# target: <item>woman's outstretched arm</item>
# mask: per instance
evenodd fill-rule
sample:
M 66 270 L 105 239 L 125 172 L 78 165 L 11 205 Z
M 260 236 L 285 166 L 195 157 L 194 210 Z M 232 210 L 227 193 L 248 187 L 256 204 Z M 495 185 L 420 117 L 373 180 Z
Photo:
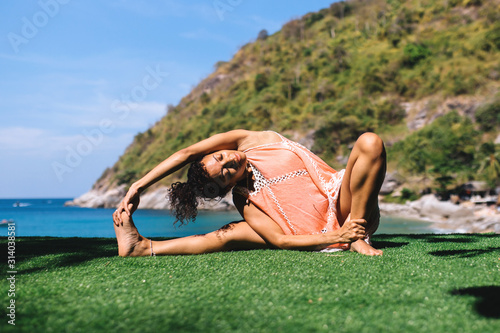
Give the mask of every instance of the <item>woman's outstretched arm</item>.
M 366 233 L 365 228 L 367 221 L 363 219 L 347 220 L 339 230 L 320 234 L 308 235 L 286 235 L 274 220 L 252 203 L 246 203 L 246 199 L 242 196 L 235 193 L 233 197 L 235 205 L 250 227 L 271 246 L 283 249 L 298 250 L 306 250 L 311 251 L 320 250 L 330 245 L 340 243 L 351 243 L 360 239 L 364 238 Z
M 124 210 L 130 216 L 139 203 L 139 196 L 143 191 L 153 184 L 183 167 L 187 164 L 215 151 L 229 149 L 236 150 L 252 132 L 244 130 L 235 130 L 224 133 L 217 134 L 181 150 L 173 154 L 159 164 L 139 180 L 132 184 L 124 199 L 121 202 L 113 216 L 116 224 L 121 223 L 121 214 Z

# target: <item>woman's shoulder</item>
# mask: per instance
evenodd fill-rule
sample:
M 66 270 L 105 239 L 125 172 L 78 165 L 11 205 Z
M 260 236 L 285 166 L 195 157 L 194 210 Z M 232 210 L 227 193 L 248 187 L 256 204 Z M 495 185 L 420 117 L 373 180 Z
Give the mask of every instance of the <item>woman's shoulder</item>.
M 243 141 L 239 147 L 239 150 L 243 151 L 248 149 L 267 144 L 277 143 L 282 141 L 282 137 L 278 133 L 271 131 L 248 131 L 248 135 L 244 141 Z

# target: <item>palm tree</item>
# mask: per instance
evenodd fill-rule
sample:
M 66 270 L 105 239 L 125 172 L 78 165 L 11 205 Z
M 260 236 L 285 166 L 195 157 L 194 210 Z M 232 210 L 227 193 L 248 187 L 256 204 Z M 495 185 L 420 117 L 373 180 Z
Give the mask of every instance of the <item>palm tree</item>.
M 485 178 L 490 184 L 494 186 L 500 183 L 500 151 L 496 151 L 487 156 L 482 160 L 481 160 L 479 168 L 478 173 Z

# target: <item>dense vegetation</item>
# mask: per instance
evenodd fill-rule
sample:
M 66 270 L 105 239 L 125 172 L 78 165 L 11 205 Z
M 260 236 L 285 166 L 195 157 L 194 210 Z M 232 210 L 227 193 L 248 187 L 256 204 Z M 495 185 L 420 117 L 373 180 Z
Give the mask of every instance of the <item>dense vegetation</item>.
M 404 176 L 418 176 L 418 184 L 441 188 L 471 179 L 485 179 L 494 185 L 500 178 L 500 147 L 493 143 L 500 130 L 500 96 L 498 90 L 500 75 L 500 1 L 470 0 L 354 0 L 334 3 L 330 7 L 288 22 L 273 36 L 262 30 L 256 40 L 243 46 L 230 61 L 217 63 L 214 73 L 204 80 L 176 106 L 169 106 L 167 115 L 146 132 L 138 134 L 123 156 L 101 177 L 108 183 L 130 183 L 177 150 L 216 133 L 237 128 L 279 131 L 297 140 L 307 136 L 315 139 L 310 148 L 337 169 L 349 152 L 349 147 L 360 134 L 366 131 L 375 131 L 383 137 L 389 148 L 389 170 L 397 169 Z M 442 107 L 450 100 L 464 100 L 465 107 Z M 418 116 L 424 119 L 422 126 L 408 126 Z M 419 103 L 426 105 L 418 110 L 408 107 Z

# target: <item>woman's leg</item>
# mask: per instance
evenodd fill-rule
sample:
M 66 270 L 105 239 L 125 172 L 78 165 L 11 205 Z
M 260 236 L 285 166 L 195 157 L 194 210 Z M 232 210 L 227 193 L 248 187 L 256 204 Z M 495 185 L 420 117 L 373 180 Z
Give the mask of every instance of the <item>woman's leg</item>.
M 386 155 L 384 146 L 382 140 L 375 133 L 365 133 L 358 138 L 349 157 L 345 173 L 338 200 L 339 209 L 339 221 L 342 225 L 349 214 L 351 219 L 364 219 L 368 221 L 367 230 L 367 234 L 370 235 L 376 231 L 379 221 L 378 195 L 384 179 L 386 171 Z M 359 240 L 351 244 L 351 250 L 369 255 L 381 255 L 382 251 L 375 249 L 362 240 Z
M 245 250 L 263 248 L 269 248 L 264 240 L 245 222 L 234 222 L 227 225 L 216 231 L 203 235 L 192 236 L 162 241 L 151 241 L 140 235 L 131 218 L 126 213 L 122 213 L 122 223 L 118 226 L 114 225 L 115 231 L 117 238 L 119 255 L 123 257 L 128 256 L 150 256 L 153 252 L 157 255 L 172 255 L 197 254 L 235 250 Z

